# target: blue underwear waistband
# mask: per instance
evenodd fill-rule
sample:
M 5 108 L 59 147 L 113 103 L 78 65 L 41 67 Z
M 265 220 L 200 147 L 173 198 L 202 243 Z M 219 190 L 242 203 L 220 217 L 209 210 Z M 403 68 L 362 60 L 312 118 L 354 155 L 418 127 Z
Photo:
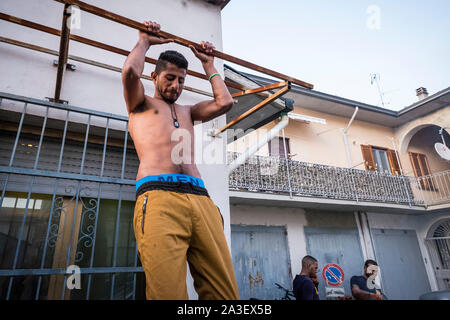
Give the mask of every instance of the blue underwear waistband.
M 147 176 L 136 181 L 136 191 L 138 190 L 141 185 L 147 182 L 152 181 L 175 182 L 191 183 L 192 185 L 200 187 L 205 188 L 205 186 L 203 180 L 199 178 L 192 176 L 184 174 L 163 174 L 161 175 L 153 175 Z

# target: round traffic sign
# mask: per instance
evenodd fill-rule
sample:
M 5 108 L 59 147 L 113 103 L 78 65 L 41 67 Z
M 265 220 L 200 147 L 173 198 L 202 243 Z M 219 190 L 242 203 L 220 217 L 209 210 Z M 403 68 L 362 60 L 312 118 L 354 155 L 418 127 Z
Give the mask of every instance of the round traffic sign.
M 330 286 L 335 286 L 335 287 L 339 286 L 343 283 L 344 279 L 344 273 L 342 269 L 339 265 L 335 264 L 328 264 L 323 268 L 322 275 L 322 276 L 326 284 Z

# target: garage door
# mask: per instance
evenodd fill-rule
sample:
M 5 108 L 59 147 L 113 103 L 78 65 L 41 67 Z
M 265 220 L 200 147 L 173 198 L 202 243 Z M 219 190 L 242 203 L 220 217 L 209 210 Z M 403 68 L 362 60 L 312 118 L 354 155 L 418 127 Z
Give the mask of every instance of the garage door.
M 354 275 L 362 275 L 364 262 L 361 249 L 358 232 L 356 229 L 344 228 L 324 228 L 304 227 L 307 243 L 307 252 L 318 260 L 320 271 L 318 275 L 319 279 L 319 294 L 321 299 L 325 299 L 325 288 L 324 281 L 321 274 L 324 266 L 329 263 L 337 264 L 344 270 L 344 282 L 343 286 L 345 290 L 345 295 L 351 295 L 350 282 L 350 278 Z
M 287 237 L 287 233 L 285 227 L 249 226 L 231 225 L 231 242 L 233 263 L 241 299 L 247 299 L 251 298 L 262 299 L 278 299 L 284 296 L 284 292 L 276 287 L 275 283 L 279 283 L 286 288 L 292 290 L 292 280 L 290 260 L 288 252 Z
M 385 293 L 389 299 L 394 299 L 409 300 L 418 299 L 420 295 L 431 290 L 420 250 L 416 232 L 412 230 L 372 229 L 375 251 L 380 268 L 382 277 L 382 285 Z

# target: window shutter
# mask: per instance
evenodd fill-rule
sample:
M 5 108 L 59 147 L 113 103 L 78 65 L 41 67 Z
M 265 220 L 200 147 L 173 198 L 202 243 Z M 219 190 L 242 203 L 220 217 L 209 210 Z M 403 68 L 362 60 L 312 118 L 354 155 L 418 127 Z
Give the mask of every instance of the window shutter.
M 424 154 L 418 154 L 419 162 L 422 168 L 422 172 L 424 176 L 429 175 L 430 173 L 429 166 L 428 168 L 428 163 Z
M 409 152 L 409 154 L 411 162 L 415 177 L 420 177 L 422 174 L 420 168 L 419 161 L 418 163 L 418 158 L 416 153 Z
M 423 176 L 427 176 L 431 173 L 430 171 L 426 157 L 424 154 L 418 154 L 419 162 L 422 168 L 422 170 Z M 425 185 L 428 190 L 435 190 L 432 179 L 432 177 L 426 177 L 424 183 L 425 181 Z
M 390 164 L 392 174 L 400 175 L 401 174 L 400 167 L 397 157 L 396 153 L 394 150 L 388 149 L 387 152 L 388 159 Z
M 361 147 L 364 163 L 366 171 L 367 170 L 372 171 L 376 171 L 376 166 L 372 151 L 372 147 L 369 145 L 361 145 Z
M 409 152 L 410 157 L 415 177 L 422 177 L 426 176 L 430 174 L 430 171 L 426 157 L 424 154 L 415 153 L 413 152 Z M 422 188 L 422 189 L 431 190 L 435 190 L 431 177 L 426 178 L 420 179 L 420 184 Z

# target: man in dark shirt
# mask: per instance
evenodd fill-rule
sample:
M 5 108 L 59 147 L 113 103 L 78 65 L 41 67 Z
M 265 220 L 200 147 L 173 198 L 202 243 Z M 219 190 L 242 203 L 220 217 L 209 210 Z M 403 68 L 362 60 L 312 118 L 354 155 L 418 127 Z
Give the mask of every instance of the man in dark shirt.
M 364 268 L 364 274 L 361 276 L 353 276 L 350 281 L 351 288 L 353 297 L 357 300 L 384 300 L 385 298 L 381 291 L 375 287 L 374 279 L 376 278 L 377 273 L 378 269 L 378 265 L 376 261 L 370 259 L 365 261 Z
M 317 279 L 318 261 L 314 257 L 307 255 L 302 260 L 302 269 L 299 275 L 296 276 L 293 282 L 293 290 L 296 300 L 320 300 L 317 289 L 311 278 Z

